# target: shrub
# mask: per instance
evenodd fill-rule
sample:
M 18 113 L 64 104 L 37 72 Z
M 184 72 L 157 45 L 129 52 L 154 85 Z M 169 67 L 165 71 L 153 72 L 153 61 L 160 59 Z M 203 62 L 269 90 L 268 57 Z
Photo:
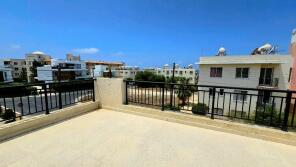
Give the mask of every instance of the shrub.
M 209 110 L 209 108 L 206 104 L 202 103 L 197 103 L 199 104 L 194 104 L 192 107 L 192 113 L 195 114 L 202 115 L 206 115 Z
M 171 108 L 169 104 L 166 104 L 164 107 L 165 110 L 180 111 L 181 110 L 180 106 L 172 106 Z
M 14 113 L 12 109 L 6 109 L 1 117 L 5 120 L 9 120 L 14 118 L 15 114 L 14 116 Z
M 275 108 L 275 106 L 273 110 L 272 107 L 272 105 L 267 105 L 265 106 L 265 110 L 264 112 L 264 107 L 258 107 L 257 112 L 255 110 L 255 123 L 258 124 L 274 126 L 280 126 L 281 122 L 282 121 L 280 120 L 284 118 L 282 116 L 281 119 L 279 119 L 279 113 Z

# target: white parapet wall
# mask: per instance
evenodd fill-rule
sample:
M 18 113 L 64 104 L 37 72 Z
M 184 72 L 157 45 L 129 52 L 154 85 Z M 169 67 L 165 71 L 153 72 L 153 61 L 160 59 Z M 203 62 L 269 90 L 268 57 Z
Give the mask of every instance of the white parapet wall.
M 116 107 L 120 106 L 125 103 L 125 83 L 124 83 L 122 78 L 102 78 L 98 77 L 95 82 L 95 93 L 96 101 L 99 101 L 101 106 L 104 107 L 109 106 Z

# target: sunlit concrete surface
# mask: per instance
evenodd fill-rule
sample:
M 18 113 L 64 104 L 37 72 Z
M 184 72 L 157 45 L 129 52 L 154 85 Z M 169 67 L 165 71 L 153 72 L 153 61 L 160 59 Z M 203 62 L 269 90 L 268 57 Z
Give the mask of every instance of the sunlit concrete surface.
M 227 166 L 266 167 L 279 166 L 283 167 L 288 166 L 295 167 L 296 163 L 296 147 L 250 138 L 205 129 L 138 116 L 107 110 L 101 109 L 49 127 L 36 131 L 0 144 L 0 167 L 13 166 L 34 166 L 38 167 L 43 166 L 137 166 L 149 166 L 154 167 L 159 166 L 178 167 L 183 166 L 187 167 L 189 166 L 210 167 Z

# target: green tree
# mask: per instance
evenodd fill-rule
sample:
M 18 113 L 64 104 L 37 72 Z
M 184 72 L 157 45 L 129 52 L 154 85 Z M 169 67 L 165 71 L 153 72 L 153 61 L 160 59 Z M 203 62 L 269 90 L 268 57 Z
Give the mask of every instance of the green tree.
M 27 72 L 26 68 L 22 68 L 22 70 L 20 74 L 19 80 L 25 82 L 27 82 Z
M 191 88 L 192 87 L 188 86 L 189 82 L 189 79 L 184 78 L 180 78 L 179 82 L 178 80 L 178 85 L 175 86 L 177 87 L 175 92 L 177 95 L 177 96 L 181 101 L 181 106 L 185 106 L 187 102 L 187 99 L 191 96 L 192 92 Z
M 150 71 L 140 71 L 139 73 L 138 71 L 135 77 L 135 80 L 138 81 L 144 81 L 159 82 L 165 82 L 165 77 L 162 75 L 158 75 Z
M 35 81 L 34 77 L 37 77 L 37 67 L 40 67 L 44 65 L 44 64 L 45 63 L 34 60 L 31 67 L 30 66 L 30 70 L 32 74 L 30 75 L 31 81 Z

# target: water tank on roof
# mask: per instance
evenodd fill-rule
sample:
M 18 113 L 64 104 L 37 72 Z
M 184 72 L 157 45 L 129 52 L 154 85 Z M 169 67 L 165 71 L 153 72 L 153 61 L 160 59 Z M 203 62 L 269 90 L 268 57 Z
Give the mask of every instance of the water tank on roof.
M 217 56 L 225 56 L 226 55 L 226 51 L 224 47 L 220 47 L 222 48 L 219 48 Z

